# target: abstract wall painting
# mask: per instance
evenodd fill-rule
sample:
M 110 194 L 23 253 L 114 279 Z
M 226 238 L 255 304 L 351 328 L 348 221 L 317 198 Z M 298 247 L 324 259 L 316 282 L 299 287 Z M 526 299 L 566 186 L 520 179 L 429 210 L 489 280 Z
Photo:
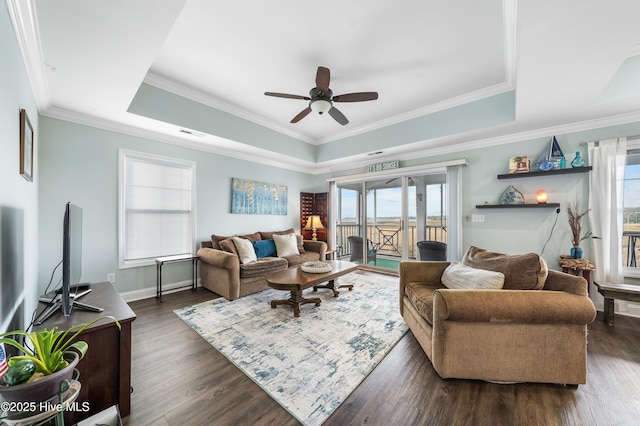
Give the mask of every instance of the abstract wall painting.
M 287 186 L 256 181 L 232 178 L 232 194 L 231 213 L 240 214 L 284 215 L 287 215 Z

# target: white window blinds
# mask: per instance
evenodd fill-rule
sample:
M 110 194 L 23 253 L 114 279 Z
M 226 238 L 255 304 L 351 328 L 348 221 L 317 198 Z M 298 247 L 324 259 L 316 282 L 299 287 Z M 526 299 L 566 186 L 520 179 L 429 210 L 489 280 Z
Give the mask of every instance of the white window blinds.
M 194 246 L 194 187 L 195 163 L 186 161 L 121 150 L 120 158 L 121 181 L 120 190 L 120 262 L 122 267 L 151 263 L 154 258 L 161 256 L 184 254 L 191 254 Z

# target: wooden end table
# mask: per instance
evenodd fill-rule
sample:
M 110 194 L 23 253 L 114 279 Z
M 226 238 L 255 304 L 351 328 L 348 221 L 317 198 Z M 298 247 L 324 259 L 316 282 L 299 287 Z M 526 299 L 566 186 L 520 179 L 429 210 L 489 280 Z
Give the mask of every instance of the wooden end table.
M 313 287 L 315 291 L 318 288 L 327 288 L 332 289 L 334 293 L 334 297 L 338 297 L 339 293 L 336 289 L 336 282 L 337 278 L 356 270 L 358 266 L 354 263 L 345 261 L 326 261 L 332 265 L 332 270 L 325 273 L 309 273 L 302 271 L 300 265 L 268 275 L 266 278 L 268 285 L 273 288 L 279 290 L 289 291 L 290 295 L 289 299 L 274 300 L 270 301 L 271 307 L 275 309 L 278 305 L 285 304 L 292 306 L 294 313 L 294 317 L 300 317 L 300 306 L 309 303 L 313 303 L 317 306 L 321 306 L 321 298 L 305 298 L 302 293 L 305 289 Z M 329 283 L 326 285 L 320 285 L 325 282 Z M 351 291 L 353 286 L 349 286 Z
M 595 270 L 595 266 L 588 260 L 583 258 L 579 259 L 573 259 L 568 256 L 562 255 L 558 265 L 562 268 L 562 273 L 569 273 L 578 276 L 582 276 L 587 282 L 587 286 L 588 294 L 590 294 L 591 275 L 591 271 Z

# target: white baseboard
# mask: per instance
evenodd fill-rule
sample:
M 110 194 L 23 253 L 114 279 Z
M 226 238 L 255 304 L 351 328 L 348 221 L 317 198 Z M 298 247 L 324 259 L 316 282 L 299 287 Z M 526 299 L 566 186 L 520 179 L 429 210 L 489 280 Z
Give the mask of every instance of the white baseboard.
M 640 318 L 640 304 L 637 303 L 627 302 L 628 315 L 631 316 Z
M 621 300 L 615 300 L 614 305 L 615 315 L 620 315 L 638 318 L 640 318 L 640 304 Z M 599 303 L 595 303 L 596 309 L 599 311 L 604 311 L 604 306 L 601 302 Z
M 127 302 L 129 302 L 155 297 L 157 290 L 156 286 L 121 293 L 122 298 Z M 187 280 L 178 282 L 166 284 L 163 283 L 162 290 L 163 295 L 171 293 L 188 289 L 191 286 L 192 282 L 191 280 Z M 197 286 L 200 287 L 199 281 L 197 281 Z

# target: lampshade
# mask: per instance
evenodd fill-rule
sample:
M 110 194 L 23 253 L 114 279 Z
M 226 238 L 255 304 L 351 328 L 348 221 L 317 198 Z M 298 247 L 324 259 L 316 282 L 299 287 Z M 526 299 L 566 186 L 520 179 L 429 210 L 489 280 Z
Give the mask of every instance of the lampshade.
M 324 227 L 322 223 L 319 215 L 311 215 L 307 217 L 309 218 L 308 219 L 304 229 L 324 229 Z
M 318 113 L 318 114 L 322 114 L 330 110 L 332 106 L 331 102 L 324 100 L 320 99 L 320 100 L 313 101 L 310 105 L 311 110 Z
M 536 194 L 536 198 L 538 203 L 541 204 L 545 204 L 547 201 L 547 191 L 545 190 L 538 190 Z

